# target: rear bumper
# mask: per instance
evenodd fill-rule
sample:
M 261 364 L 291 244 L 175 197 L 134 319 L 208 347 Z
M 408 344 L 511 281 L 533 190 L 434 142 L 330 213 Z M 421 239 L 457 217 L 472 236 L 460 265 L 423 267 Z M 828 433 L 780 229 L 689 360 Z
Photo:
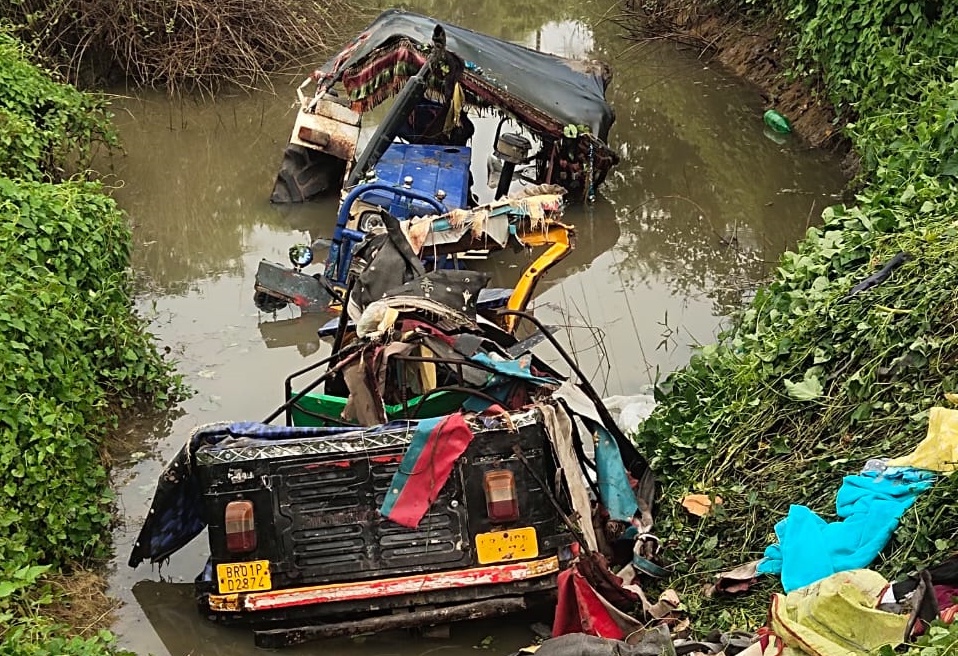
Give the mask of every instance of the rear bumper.
M 526 598 L 521 596 L 507 596 L 434 608 L 428 608 L 395 614 L 380 615 L 314 625 L 307 624 L 290 628 L 273 628 L 254 631 L 255 645 L 260 648 L 277 649 L 317 639 L 338 637 L 390 630 L 431 626 L 459 621 L 480 619 L 525 611 L 529 606 Z
M 364 602 L 372 610 L 369 600 L 396 600 L 396 604 L 383 603 L 380 607 L 409 605 L 411 596 L 419 597 L 425 595 L 431 602 L 442 603 L 443 598 L 453 599 L 462 595 L 442 594 L 488 586 L 506 586 L 548 577 L 550 585 L 533 587 L 540 589 L 554 587 L 554 576 L 559 570 L 558 557 L 553 557 L 523 562 L 507 563 L 453 571 L 424 573 L 400 577 L 238 594 L 210 594 L 206 599 L 210 612 L 233 615 L 249 613 L 271 615 L 277 611 L 329 604 L 340 609 L 352 602 Z M 336 608 L 328 608 L 335 612 Z

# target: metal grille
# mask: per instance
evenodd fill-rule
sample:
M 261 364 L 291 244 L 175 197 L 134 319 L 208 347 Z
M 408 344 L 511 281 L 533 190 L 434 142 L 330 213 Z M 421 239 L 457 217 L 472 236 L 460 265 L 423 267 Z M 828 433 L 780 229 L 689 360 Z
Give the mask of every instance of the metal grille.
M 285 533 L 292 566 L 300 572 L 304 584 L 357 578 L 367 573 L 371 576 L 441 570 L 471 562 L 462 513 L 461 485 L 458 473 L 454 471 L 439 497 L 416 529 L 408 529 L 383 518 L 377 512 L 399 463 L 379 462 L 364 459 L 346 462 L 302 462 L 278 464 L 274 472 L 281 480 L 278 491 L 280 513 L 289 524 L 290 530 Z

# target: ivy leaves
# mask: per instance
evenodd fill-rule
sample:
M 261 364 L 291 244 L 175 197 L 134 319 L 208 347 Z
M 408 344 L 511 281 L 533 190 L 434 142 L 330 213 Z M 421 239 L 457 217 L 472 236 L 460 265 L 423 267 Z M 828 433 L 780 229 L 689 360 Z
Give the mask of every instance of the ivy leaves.
M 62 564 L 102 551 L 101 537 L 111 521 L 106 475 L 99 456 L 99 440 L 112 425 L 110 408 L 128 407 L 144 395 L 164 402 L 170 394 L 169 365 L 155 352 L 149 335 L 131 311 L 127 274 L 129 230 L 124 217 L 96 183 L 72 182 L 60 184 L 14 182 L 0 178 L 0 206 L 7 208 L 0 227 L 0 323 L 0 366 L 11 374 L 0 379 L 0 460 L 10 475 L 0 489 L 0 507 L 18 512 L 20 536 L 0 543 L 0 569 L 37 562 Z
M 954 282 L 958 277 L 958 71 L 958 3 L 942 3 L 938 15 L 926 14 L 926 3 L 892 0 L 774 0 L 771 7 L 756 0 L 739 0 L 739 6 L 784 17 L 796 48 L 796 70 L 821 78 L 840 109 L 858 114 L 846 130 L 864 163 L 853 202 L 827 209 L 796 250 L 782 256 L 774 278 L 736 318 L 730 330 L 665 381 L 658 408 L 635 436 L 664 485 L 655 522 L 676 578 L 672 582 L 690 608 L 731 624 L 743 603 L 704 598 L 699 591 L 715 572 L 758 557 L 773 538 L 774 523 L 796 502 L 829 514 L 841 477 L 860 468 L 868 458 L 902 455 L 925 435 L 929 407 L 952 403 L 945 394 L 958 391 L 958 296 Z M 958 510 L 951 500 L 958 491 L 958 476 L 939 481 L 903 518 L 897 534 L 875 566 L 890 577 L 933 563 L 943 554 L 958 548 Z M 691 523 L 676 502 L 689 492 L 723 496 L 722 513 Z M 848 292 L 902 252 L 913 255 L 878 284 L 850 297 Z M 746 622 L 760 625 L 766 609 L 764 599 L 756 601 Z M 914 656 L 934 656 L 946 650 L 937 648 Z
M 944 656 L 955 653 L 958 649 L 958 623 L 946 624 L 937 619 L 918 640 L 915 644 L 910 646 L 905 656 Z M 879 652 L 879 656 L 896 656 L 899 654 L 890 646 L 885 646 Z
M 800 382 L 794 382 L 785 378 L 784 385 L 790 398 L 801 401 L 809 401 L 817 399 L 823 395 L 824 391 L 822 384 L 816 375 L 808 371 Z
M 57 180 L 62 178 L 67 167 L 82 171 L 89 163 L 99 142 L 115 147 L 118 139 L 110 125 L 104 102 L 95 96 L 82 93 L 71 86 L 57 83 L 43 71 L 28 61 L 22 45 L 0 25 L 0 176 L 41 180 Z
M 87 639 L 62 637 L 63 630 L 40 615 L 40 607 L 52 599 L 41 580 L 44 573 L 107 556 L 114 499 L 100 451 L 105 436 L 116 424 L 118 411 L 143 401 L 164 405 L 182 393 L 170 363 L 161 357 L 131 305 L 129 267 L 131 233 L 125 217 L 99 184 L 76 178 L 57 183 L 71 165 L 85 165 L 97 140 L 113 140 L 101 101 L 54 82 L 24 58 L 17 43 L 0 30 L 0 370 L 0 467 L 5 474 L 0 486 L 0 654 L 66 654 L 82 656 L 112 652 L 112 637 L 105 633 Z

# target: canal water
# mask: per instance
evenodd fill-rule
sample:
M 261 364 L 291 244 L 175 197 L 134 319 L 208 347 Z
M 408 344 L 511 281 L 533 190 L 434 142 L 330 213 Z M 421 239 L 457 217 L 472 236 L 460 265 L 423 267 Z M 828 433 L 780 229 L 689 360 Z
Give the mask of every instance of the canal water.
M 521 4 L 491 0 L 417 0 L 408 8 L 554 54 L 605 58 L 616 72 L 608 96 L 618 116 L 610 140 L 622 159 L 592 206 L 572 208 L 565 218 L 577 228 L 577 249 L 545 277 L 534 301 L 537 317 L 562 327 L 559 332 L 597 388 L 607 394 L 634 394 L 686 362 L 694 345 L 712 342 L 726 318 L 773 268 L 782 251 L 794 245 L 844 185 L 837 162 L 794 138 L 772 138 L 764 132 L 759 92 L 690 54 L 663 43 L 641 47 L 619 40 L 611 0 L 527 0 Z M 329 316 L 300 316 L 291 308 L 266 316 L 252 304 L 253 277 L 260 258 L 285 261 L 288 246 L 330 234 L 336 209 L 333 200 L 289 208 L 269 205 L 268 196 L 292 124 L 294 89 L 302 75 L 277 82 L 276 92 L 201 100 L 169 100 L 163 95 L 145 94 L 115 100 L 116 120 L 126 151 L 108 163 L 118 185 L 115 195 L 134 223 L 134 264 L 141 307 L 161 345 L 169 348 L 194 395 L 174 411 L 126 427 L 132 448 L 116 473 L 122 522 L 116 533 L 110 592 L 121 601 L 114 628 L 122 646 L 141 654 L 207 656 L 256 654 L 249 631 L 211 625 L 196 612 L 190 583 L 207 559 L 205 536 L 200 537 L 161 568 L 127 568 L 130 546 L 147 510 L 158 474 L 195 426 L 218 420 L 260 420 L 281 402 L 284 376 L 330 350 L 315 331 Z M 373 656 L 475 653 L 507 654 L 532 641 L 531 622 L 548 618 L 530 616 L 456 625 L 448 638 L 417 637 L 404 633 L 312 644 L 288 650 L 291 654 L 327 652 Z M 508 253 L 483 264 L 499 286 L 511 284 L 529 261 L 526 255 Z M 474 148 L 489 148 L 494 124 L 479 124 Z M 539 355 L 554 360 L 547 344 Z

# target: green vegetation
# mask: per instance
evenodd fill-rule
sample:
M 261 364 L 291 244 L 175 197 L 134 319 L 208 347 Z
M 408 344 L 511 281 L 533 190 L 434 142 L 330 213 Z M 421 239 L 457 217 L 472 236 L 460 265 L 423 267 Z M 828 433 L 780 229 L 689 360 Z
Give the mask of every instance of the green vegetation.
M 69 86 L 58 83 L 28 60 L 23 48 L 8 30 L 0 30 L 0 155 L 0 175 L 9 178 L 55 181 L 62 177 L 67 166 L 81 169 L 89 163 L 98 144 L 116 145 L 116 137 L 109 125 L 102 100 L 92 95 L 86 95 Z
M 958 623 L 945 624 L 935 621 L 914 645 L 910 645 L 904 656 L 943 656 L 954 655 L 958 649 Z M 897 653 L 889 646 L 885 646 L 879 651 L 879 656 L 893 656 Z
M 113 498 L 101 454 L 105 437 L 117 425 L 117 413 L 142 402 L 165 405 L 182 390 L 169 365 L 156 351 L 151 336 L 132 309 L 128 267 L 132 235 L 124 216 L 96 182 L 66 175 L 68 170 L 84 170 L 98 142 L 116 143 L 102 101 L 52 81 L 43 71 L 30 64 L 20 45 L 8 32 L 0 31 L 0 367 L 0 466 L 5 474 L 0 490 L 0 654 L 95 654 L 110 649 L 107 633 L 77 638 L 42 614 L 54 596 L 43 576 L 69 572 L 74 565 L 94 563 L 108 555 Z
M 764 547 L 774 540 L 773 527 L 792 503 L 805 504 L 827 517 L 834 517 L 834 498 L 843 475 L 857 472 L 868 458 L 904 455 L 925 435 L 928 408 L 946 403 L 944 393 L 956 391 L 958 346 L 958 119 L 958 3 L 832 0 L 741 0 L 732 8 L 780 21 L 793 44 L 794 72 L 821 82 L 848 125 L 846 131 L 863 163 L 854 205 L 826 209 L 821 227 L 811 229 L 795 253 L 785 253 L 772 283 L 740 314 L 718 344 L 701 349 L 685 369 L 670 376 L 661 387 L 662 404 L 635 438 L 652 462 L 663 488 L 655 531 L 668 540 L 666 557 L 676 574 L 670 584 L 677 588 L 700 626 L 761 625 L 774 580 L 765 580 L 766 590 L 727 599 L 704 598 L 700 589 L 715 573 L 761 556 Z M 958 476 L 940 480 L 908 513 L 876 567 L 889 577 L 936 562 L 958 548 Z M 721 495 L 725 504 L 713 516 L 699 520 L 685 513 L 677 501 L 689 491 Z M 883 284 L 843 301 L 851 288 L 901 251 L 912 257 Z

